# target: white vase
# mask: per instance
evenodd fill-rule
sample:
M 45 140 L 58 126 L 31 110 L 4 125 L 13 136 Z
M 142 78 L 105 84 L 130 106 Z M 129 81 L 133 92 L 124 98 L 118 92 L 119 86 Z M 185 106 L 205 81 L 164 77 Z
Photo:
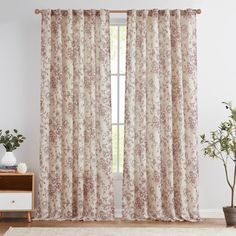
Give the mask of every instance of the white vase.
M 15 165 L 17 161 L 13 153 L 14 152 L 6 152 L 4 156 L 3 156 L 1 160 L 1 164 L 4 166 L 13 166 Z

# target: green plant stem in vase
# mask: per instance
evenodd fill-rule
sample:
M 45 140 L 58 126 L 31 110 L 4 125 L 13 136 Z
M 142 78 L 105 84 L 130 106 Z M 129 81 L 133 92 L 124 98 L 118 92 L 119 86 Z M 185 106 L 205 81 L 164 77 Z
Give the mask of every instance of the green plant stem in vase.
M 204 155 L 213 159 L 218 159 L 222 161 L 224 168 L 227 183 L 230 188 L 231 192 L 231 203 L 230 208 L 234 209 L 235 214 L 234 218 L 235 222 L 230 219 L 228 219 L 227 225 L 236 225 L 236 210 L 234 202 L 234 197 L 236 182 L 236 108 L 233 108 L 231 102 L 224 102 L 226 109 L 230 111 L 229 119 L 227 121 L 220 123 L 220 124 L 217 130 L 211 132 L 208 139 L 205 134 L 201 135 L 201 143 L 204 147 L 203 149 Z M 233 179 L 230 179 L 228 170 L 229 166 L 229 162 L 233 162 L 234 167 Z M 226 206 L 223 211 L 230 211 Z M 233 216 L 232 211 L 231 214 Z M 227 216 L 226 219 L 227 222 Z

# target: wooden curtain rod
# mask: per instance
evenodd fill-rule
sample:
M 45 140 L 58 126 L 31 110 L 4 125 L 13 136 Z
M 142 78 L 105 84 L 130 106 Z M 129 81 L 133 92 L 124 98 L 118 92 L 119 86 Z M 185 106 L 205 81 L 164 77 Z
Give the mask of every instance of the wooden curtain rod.
M 127 13 L 127 10 L 111 10 L 108 12 L 113 13 Z M 35 14 L 39 14 L 42 13 L 42 10 L 38 9 L 35 9 Z M 197 14 L 201 14 L 201 9 L 193 9 Z

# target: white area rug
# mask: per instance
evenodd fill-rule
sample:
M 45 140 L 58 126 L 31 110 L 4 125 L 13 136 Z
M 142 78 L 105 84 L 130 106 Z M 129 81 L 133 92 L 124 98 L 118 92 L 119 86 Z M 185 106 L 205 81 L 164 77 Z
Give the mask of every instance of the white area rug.
M 99 228 L 68 228 L 67 227 L 61 228 L 56 227 L 54 228 L 48 228 L 34 227 L 30 228 L 10 228 L 3 236 L 236 236 L 236 228 L 156 228 L 152 227 L 134 228 L 117 228 L 113 227 Z

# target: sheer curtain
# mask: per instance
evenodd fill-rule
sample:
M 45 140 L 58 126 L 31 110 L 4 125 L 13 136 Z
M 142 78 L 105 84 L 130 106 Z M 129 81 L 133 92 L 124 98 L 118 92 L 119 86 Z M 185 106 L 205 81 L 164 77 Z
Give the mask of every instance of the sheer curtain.
M 128 12 L 127 27 L 126 83 L 125 110 L 125 148 L 123 182 L 123 218 L 128 219 L 144 219 L 148 218 L 162 220 L 188 220 L 193 221 L 199 219 L 198 208 L 198 172 L 197 149 L 197 103 L 196 92 L 197 88 L 196 79 L 197 58 L 196 53 L 196 13 L 191 10 L 184 11 L 178 10 L 132 10 Z
M 111 220 L 114 216 L 114 207 L 112 173 L 111 116 L 110 61 L 109 12 L 105 10 L 96 11 L 92 10 L 70 10 L 66 11 L 60 10 L 42 10 L 42 36 L 41 59 L 42 63 L 41 94 L 41 129 L 40 162 L 39 202 L 37 216 L 42 219 L 71 219 L 94 220 Z

